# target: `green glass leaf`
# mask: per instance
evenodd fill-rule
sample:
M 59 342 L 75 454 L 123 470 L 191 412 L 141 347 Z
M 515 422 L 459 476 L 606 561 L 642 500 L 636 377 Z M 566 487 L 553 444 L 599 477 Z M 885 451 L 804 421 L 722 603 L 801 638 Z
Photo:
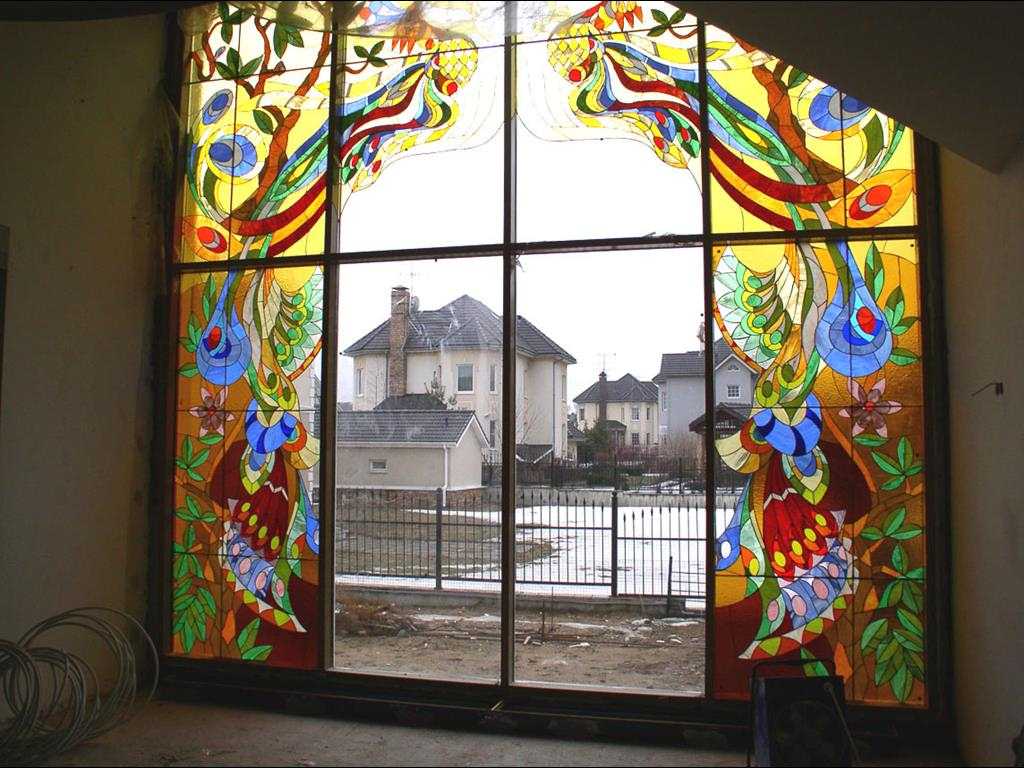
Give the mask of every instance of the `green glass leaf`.
M 212 618 L 217 617 L 217 611 L 214 599 L 210 590 L 204 587 L 200 587 L 196 592 L 206 613 Z
M 860 648 L 864 651 L 876 646 L 888 631 L 888 619 L 884 618 L 880 618 L 869 623 L 865 628 L 860 640 Z
M 902 476 L 902 470 L 893 459 L 885 454 L 878 451 L 871 451 L 871 455 L 877 465 L 886 473 L 892 475 Z
M 893 538 L 899 541 L 903 541 L 912 539 L 922 534 L 922 528 L 915 526 L 910 526 L 910 527 L 892 534 L 892 538 Z
M 200 442 L 206 445 L 215 445 L 223 440 L 223 435 L 216 433 L 209 433 L 199 438 Z
M 897 457 L 900 469 L 904 471 L 913 460 L 913 450 L 908 438 L 903 436 L 898 440 L 897 451 Z
M 651 12 L 656 21 L 661 25 L 667 25 L 670 23 L 667 15 L 662 11 L 660 9 L 654 8 Z
M 925 681 L 925 673 L 923 659 L 920 653 L 912 652 L 908 652 L 905 656 L 907 667 L 913 677 L 923 682 Z
M 886 519 L 883 527 L 885 535 L 890 536 L 894 534 L 900 527 L 904 521 L 906 516 L 906 506 L 901 506 L 890 513 Z
M 864 539 L 870 541 L 876 541 L 882 538 L 883 532 L 876 527 L 871 526 L 863 529 L 860 535 Z
M 253 111 L 253 119 L 259 129 L 264 133 L 272 136 L 274 132 L 274 122 L 269 114 L 261 110 L 258 109 Z
M 892 631 L 905 651 L 916 652 L 923 652 L 924 648 L 920 639 L 904 629 L 897 627 Z
M 184 436 L 182 443 L 182 456 L 187 464 L 191 464 L 193 453 L 193 448 L 190 436 Z
M 899 573 L 904 575 L 907 563 L 905 550 L 901 544 L 897 544 L 893 550 L 891 558 L 893 567 Z
M 871 447 L 878 447 L 883 445 L 887 442 L 887 438 L 884 438 L 877 435 L 861 434 L 853 438 L 854 441 L 859 444 Z
M 923 462 L 917 462 L 912 465 L 906 469 L 905 474 L 907 476 L 913 476 L 923 471 L 924 467 Z
M 384 44 L 384 40 L 380 40 L 371 47 L 370 52 L 371 56 L 377 56 L 383 48 Z
M 256 57 L 243 65 L 239 72 L 239 76 L 246 77 L 253 75 L 258 71 L 262 58 L 260 57 Z
M 925 574 L 925 567 L 921 566 L 908 571 L 905 575 L 908 579 L 923 579 Z
M 668 28 L 667 26 L 657 26 L 648 31 L 647 34 L 648 37 L 656 37 L 660 36 L 666 32 Z
M 889 608 L 900 601 L 904 587 L 901 581 L 897 580 L 889 583 L 883 591 L 882 595 L 879 600 L 879 605 L 884 608 Z
M 195 530 L 190 522 L 186 528 L 183 545 L 186 549 L 191 549 L 195 543 Z
M 354 46 L 354 51 L 356 55 L 363 59 L 366 59 L 370 57 L 370 53 L 365 47 L 358 45 Z
M 881 489 L 886 491 L 890 491 L 895 489 L 899 487 L 903 484 L 905 478 L 902 476 L 900 476 L 889 480 L 882 484 Z
M 196 599 L 194 595 L 188 594 L 184 594 L 174 600 L 172 607 L 174 611 L 181 611 L 187 609 Z
M 384 67 L 388 64 L 385 60 L 378 57 L 370 57 L 368 61 L 372 66 L 380 68 Z
M 919 356 L 909 350 L 901 348 L 894 348 L 890 355 L 889 361 L 896 365 L 904 366 L 913 364 L 919 360 Z
M 229 45 L 232 41 L 234 25 L 230 23 L 223 23 L 220 29 L 220 35 L 223 42 Z
M 265 661 L 269 656 L 273 649 L 272 645 L 261 645 L 259 646 L 255 646 L 242 653 L 241 658 L 247 661 Z
M 236 639 L 236 643 L 239 649 L 243 653 L 251 648 L 255 640 L 259 628 L 261 624 L 260 618 L 255 618 L 243 629 Z
M 191 378 L 198 374 L 198 367 L 193 363 L 187 363 L 179 367 L 177 372 L 179 376 L 186 378 Z
M 233 73 L 237 73 L 241 65 L 239 53 L 236 48 L 228 48 L 225 58 L 227 66 L 231 69 Z
M 906 701 L 909 696 L 912 685 L 912 679 L 905 665 L 899 668 L 892 677 L 890 685 L 893 692 L 896 697 L 901 703 Z
M 191 468 L 186 469 L 186 474 L 192 479 L 198 482 L 205 482 L 205 479 L 202 475 Z
M 284 56 L 290 41 L 285 24 L 277 23 L 274 30 L 273 37 L 273 46 L 275 54 L 280 58 Z
M 231 12 L 227 2 L 218 2 L 217 7 L 219 16 L 222 22 L 228 22 Z
M 181 637 L 183 648 L 186 653 L 190 653 L 195 643 L 195 634 L 190 623 L 186 621 L 181 632 Z
M 193 468 L 200 466 L 205 462 L 208 457 L 210 452 L 210 448 L 205 448 L 197 454 L 196 454 L 194 458 L 190 463 L 190 467 Z
M 897 617 L 900 622 L 906 629 L 914 634 L 918 637 L 923 638 L 924 634 L 924 628 L 920 619 L 914 614 L 902 608 L 897 608 Z
M 217 72 L 222 78 L 227 79 L 231 79 L 235 77 L 235 72 L 222 62 L 216 62 L 215 64 Z

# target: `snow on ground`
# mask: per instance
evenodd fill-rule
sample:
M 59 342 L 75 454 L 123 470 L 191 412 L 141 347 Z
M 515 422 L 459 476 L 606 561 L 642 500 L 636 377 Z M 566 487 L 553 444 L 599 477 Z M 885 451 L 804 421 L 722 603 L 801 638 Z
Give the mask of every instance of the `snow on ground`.
M 517 508 L 517 541 L 550 543 L 551 555 L 519 565 L 516 570 L 516 593 L 534 595 L 607 597 L 611 595 L 612 515 L 610 504 L 542 504 Z M 618 595 L 665 595 L 668 589 L 670 566 L 672 595 L 694 597 L 695 607 L 702 607 L 706 571 L 704 507 L 689 506 L 686 499 L 676 506 L 621 506 L 618 510 Z M 444 578 L 442 587 L 455 590 L 499 591 L 500 587 L 500 562 L 467 565 L 460 578 Z M 337 584 L 434 589 L 434 577 L 406 578 L 383 573 L 376 575 L 337 574 Z M 501 514 L 496 511 L 451 510 L 453 514 L 499 523 Z M 723 531 L 732 513 L 731 504 L 716 511 L 716 530 Z

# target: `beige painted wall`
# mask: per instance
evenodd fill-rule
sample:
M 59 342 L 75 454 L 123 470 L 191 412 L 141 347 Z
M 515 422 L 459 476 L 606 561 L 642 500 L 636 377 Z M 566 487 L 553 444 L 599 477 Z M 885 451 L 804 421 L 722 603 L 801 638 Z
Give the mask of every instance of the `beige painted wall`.
M 621 421 L 627 428 L 626 445 L 631 445 L 631 434 L 636 433 L 640 435 L 640 447 L 648 446 L 645 435 L 650 435 L 650 446 L 656 445 L 660 439 L 660 410 L 657 402 L 631 402 L 609 401 L 607 415 L 608 420 Z M 579 424 L 581 429 L 589 429 L 597 423 L 599 415 L 599 403 L 585 403 L 574 406 L 579 421 L 579 413 L 583 410 L 583 419 Z M 632 418 L 632 409 L 634 405 L 640 407 L 640 420 L 635 422 Z
M 444 471 L 443 452 L 442 448 L 378 447 L 352 447 L 341 445 L 338 450 L 336 475 L 338 486 L 347 487 L 435 488 L 443 485 Z M 369 468 L 370 459 L 385 459 L 388 464 L 386 473 L 370 473 Z
M 944 150 L 940 159 L 950 391 L 952 512 L 954 674 L 958 733 L 964 757 L 972 764 L 1012 764 L 1010 742 L 1024 723 L 1024 549 L 1024 507 L 1019 480 L 1024 464 L 1024 367 L 1021 356 L 1024 328 L 1020 299 L 1024 291 L 1024 147 L 1001 175 L 991 174 Z M 997 398 L 991 389 L 975 396 L 971 394 L 994 379 L 1005 382 L 1005 395 Z
M 150 349 L 160 222 L 149 186 L 160 133 L 157 88 L 163 68 L 163 17 L 77 23 L 0 23 L 2 118 L 0 122 L 0 221 L 11 228 L 11 255 L 7 298 L 0 423 L 0 541 L 4 542 L 0 580 L 5 586 L 0 637 L 13 639 L 31 623 L 61 610 L 91 603 L 127 609 L 141 617 L 145 606 L 147 563 L 147 506 L 151 434 Z
M 500 447 L 501 431 L 501 352 L 493 350 L 443 350 L 439 352 L 410 352 L 407 358 L 407 393 L 424 393 L 441 366 L 441 383 L 448 396 L 455 395 L 457 408 L 471 410 L 476 413 L 485 435 L 489 435 L 489 421 L 497 421 L 496 440 Z M 551 444 L 553 432 L 556 454 L 563 455 L 566 441 L 565 436 L 568 408 L 563 378 L 568 370 L 565 362 L 548 358 L 529 358 L 517 353 L 519 384 L 517 391 L 517 443 Z M 353 395 L 353 410 L 371 410 L 387 396 L 387 356 L 382 353 L 357 355 L 354 359 L 354 371 L 363 370 L 363 395 Z M 459 363 L 473 364 L 474 370 L 474 388 L 472 393 L 457 393 L 456 370 Z M 490 392 L 490 366 L 495 366 L 496 392 Z M 552 417 L 556 426 L 552 430 Z

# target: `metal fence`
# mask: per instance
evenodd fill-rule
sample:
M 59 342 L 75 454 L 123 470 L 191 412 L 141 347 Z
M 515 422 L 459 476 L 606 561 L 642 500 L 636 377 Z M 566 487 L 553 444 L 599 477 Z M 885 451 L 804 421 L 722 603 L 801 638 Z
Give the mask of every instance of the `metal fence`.
M 703 599 L 705 595 L 705 523 L 703 494 L 639 494 L 611 491 L 536 489 L 522 488 L 516 498 L 516 583 L 525 587 L 538 586 L 567 595 L 582 594 L 662 596 Z M 413 580 L 436 589 L 466 587 L 482 582 L 501 582 L 501 491 L 488 488 L 456 493 L 342 489 L 338 490 L 336 572 L 343 577 L 363 577 L 372 583 Z M 717 516 L 724 520 L 736 497 L 720 495 Z

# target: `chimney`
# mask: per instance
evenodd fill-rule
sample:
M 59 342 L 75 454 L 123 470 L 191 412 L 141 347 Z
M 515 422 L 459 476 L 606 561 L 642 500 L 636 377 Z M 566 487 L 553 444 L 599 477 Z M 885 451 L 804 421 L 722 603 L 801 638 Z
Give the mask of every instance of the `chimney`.
M 607 375 L 603 370 L 599 376 L 598 392 L 599 408 L 598 422 L 601 423 L 607 421 L 608 388 Z
M 405 347 L 409 333 L 410 293 L 408 289 L 402 286 L 396 286 L 391 289 L 391 314 L 389 328 L 388 383 L 388 396 L 401 396 L 406 394 L 406 354 Z

